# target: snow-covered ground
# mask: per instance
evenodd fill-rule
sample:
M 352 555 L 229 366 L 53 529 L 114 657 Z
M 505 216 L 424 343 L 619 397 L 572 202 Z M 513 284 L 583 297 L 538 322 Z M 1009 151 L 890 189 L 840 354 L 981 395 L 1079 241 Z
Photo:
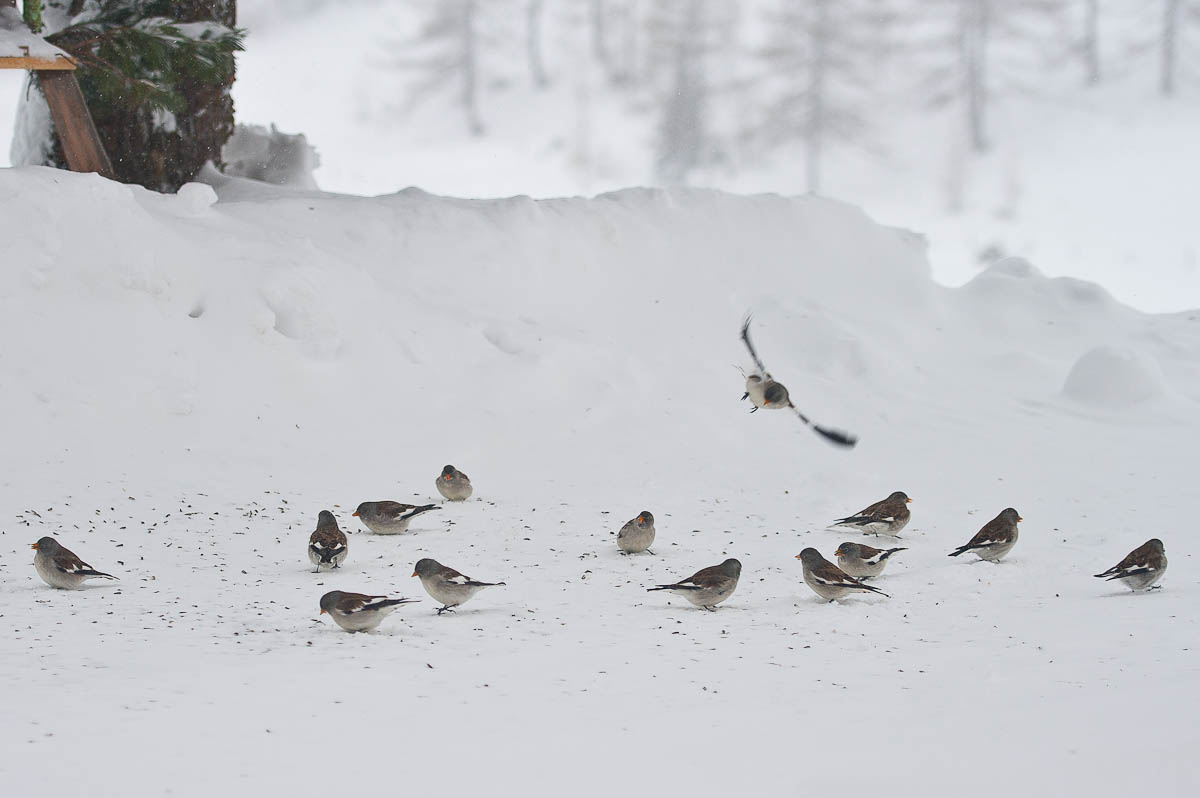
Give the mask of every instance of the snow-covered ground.
M 1200 786 L 1192 708 L 1200 698 L 1196 612 L 1200 584 L 1188 528 L 1200 423 L 1200 311 L 1152 316 L 1121 305 L 1096 284 L 1044 277 L 1028 262 L 1005 260 L 960 289 L 933 283 L 920 235 L 878 225 L 854 207 L 825 200 L 635 189 L 589 199 L 464 201 L 409 191 L 370 200 L 220 180 L 165 197 L 87 176 L 41 169 L 0 169 L 0 409 L 6 418 L 0 549 L 0 675 L 8 689 L 0 731 L 0 782 L 11 795 L 232 795 L 445 790 L 516 794 L 855 790 L 893 795 L 1193 794 Z M 893 595 L 823 604 L 802 584 L 796 553 L 811 544 L 827 554 L 852 535 L 823 525 L 899 488 L 915 498 L 905 546 L 878 584 Z M 834 450 L 786 414 L 745 412 L 738 324 L 752 308 L 759 353 L 814 419 L 860 433 L 856 450 Z M 363 499 L 435 500 L 434 477 L 448 461 L 472 476 L 476 497 L 426 515 L 404 537 L 370 537 L 349 514 Z M 317 617 L 319 595 L 333 588 L 417 596 L 373 634 L 349 635 Z M 28 545 L 47 533 L 121 580 L 78 592 L 52 591 L 35 576 Z M 714 614 L 645 588 L 731 557 L 745 565 L 737 593 Z M 439 617 L 410 571 L 423 555 L 504 586 L 483 593 L 456 614 Z M 1091 577 L 1152 536 L 1163 538 L 1171 564 L 1161 590 L 1139 596 Z M 997 566 L 945 555 L 1008 505 L 1025 517 L 1017 549 Z M 351 538 L 343 570 L 313 575 L 303 550 L 319 509 L 331 509 Z M 614 531 L 643 508 L 658 517 L 657 556 L 618 556 Z

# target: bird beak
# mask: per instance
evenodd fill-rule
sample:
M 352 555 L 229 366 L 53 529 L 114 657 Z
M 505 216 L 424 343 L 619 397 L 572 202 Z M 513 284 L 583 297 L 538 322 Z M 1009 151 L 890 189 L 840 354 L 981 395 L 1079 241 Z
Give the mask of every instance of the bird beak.
M 906 498 L 906 503 L 910 503 L 912 502 L 912 498 Z
M 1023 520 L 1023 518 L 1019 516 L 1018 518 L 1018 522 L 1024 521 Z
M 326 614 L 326 610 L 322 609 L 319 614 L 321 615 Z
M 797 554 L 799 555 L 795 555 L 795 559 L 801 559 L 801 555 Z
M 638 516 L 638 518 L 636 519 L 638 523 L 644 523 L 644 519 L 645 520 L 643 516 Z
M 834 552 L 835 557 L 836 556 L 842 556 L 842 552 L 840 548 Z
M 418 575 L 416 571 L 414 571 L 411 575 L 411 577 L 417 577 Z
M 36 543 L 32 544 L 31 543 L 31 548 L 35 550 L 37 550 L 39 549 L 39 545 Z
M 359 513 L 357 511 L 353 513 L 352 512 L 352 517 L 359 517 Z

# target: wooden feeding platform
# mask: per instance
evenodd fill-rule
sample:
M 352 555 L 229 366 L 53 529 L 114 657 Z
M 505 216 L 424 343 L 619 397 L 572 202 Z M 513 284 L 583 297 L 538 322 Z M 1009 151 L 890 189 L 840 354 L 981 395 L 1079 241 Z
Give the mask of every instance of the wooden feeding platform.
M 33 71 L 51 112 L 51 117 L 69 168 L 78 172 L 95 172 L 112 179 L 115 175 L 87 107 L 75 75 L 76 61 L 69 54 L 30 31 L 15 8 L 0 0 L 0 69 L 17 69 Z

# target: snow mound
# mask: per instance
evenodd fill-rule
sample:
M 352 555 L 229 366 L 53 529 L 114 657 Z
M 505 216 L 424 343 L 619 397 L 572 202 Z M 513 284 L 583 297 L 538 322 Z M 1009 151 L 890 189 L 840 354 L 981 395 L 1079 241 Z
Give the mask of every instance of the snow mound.
M 1125 407 L 1137 405 L 1163 396 L 1165 391 L 1161 371 L 1151 359 L 1132 350 L 1119 347 L 1101 346 L 1089 350 L 1076 361 L 1067 376 L 1062 392 L 1068 397 L 1080 402 L 1102 406 Z

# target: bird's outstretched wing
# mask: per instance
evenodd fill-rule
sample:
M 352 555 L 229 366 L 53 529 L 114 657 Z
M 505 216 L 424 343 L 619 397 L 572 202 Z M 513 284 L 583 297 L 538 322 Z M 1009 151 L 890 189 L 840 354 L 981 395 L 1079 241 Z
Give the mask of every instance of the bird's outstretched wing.
M 741 337 L 761 375 L 767 375 L 765 367 L 758 355 L 751 341 L 749 333 L 749 327 L 753 316 L 747 315 L 741 331 Z

